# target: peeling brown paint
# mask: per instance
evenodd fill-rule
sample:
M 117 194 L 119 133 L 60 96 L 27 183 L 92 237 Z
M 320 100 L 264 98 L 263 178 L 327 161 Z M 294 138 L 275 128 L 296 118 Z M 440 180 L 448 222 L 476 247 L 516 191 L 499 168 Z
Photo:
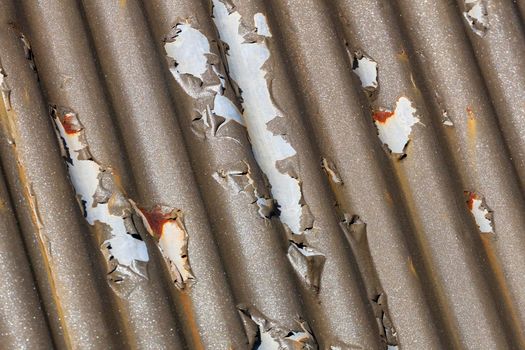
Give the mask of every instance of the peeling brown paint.
M 298 349 L 311 350 L 318 349 L 318 346 L 307 323 L 301 319 L 296 319 L 297 329 L 288 329 L 280 325 L 276 322 L 268 318 L 255 308 L 242 304 L 238 306 L 239 313 L 243 322 L 248 340 L 248 349 L 274 349 L 293 350 Z
M 349 242 L 355 257 L 366 288 L 368 297 L 371 303 L 375 316 L 381 341 L 388 347 L 397 347 L 399 344 L 397 337 L 397 332 L 393 324 L 387 302 L 387 297 L 383 289 L 373 261 L 368 241 L 366 225 L 358 216 L 345 215 L 345 219 L 340 224 Z M 413 268 L 412 261 L 409 257 L 409 268 Z
M 302 243 L 290 242 L 287 254 L 287 256 L 292 266 L 298 275 L 306 284 L 308 286 L 312 288 L 318 293 L 321 286 L 321 280 L 323 269 L 326 259 L 325 255 L 317 250 Z
M 336 168 L 334 163 L 330 161 L 323 157 L 322 162 L 322 167 L 332 183 L 338 185 L 343 185 L 343 182 Z
M 273 199 L 260 194 L 257 185 L 252 176 L 250 166 L 247 161 L 243 160 L 235 164 L 216 171 L 212 176 L 217 182 L 225 187 L 231 187 L 235 190 L 237 194 L 243 194 L 248 197 L 250 204 L 256 204 L 258 208 L 258 212 L 261 217 L 267 220 L 277 213 L 275 203 Z

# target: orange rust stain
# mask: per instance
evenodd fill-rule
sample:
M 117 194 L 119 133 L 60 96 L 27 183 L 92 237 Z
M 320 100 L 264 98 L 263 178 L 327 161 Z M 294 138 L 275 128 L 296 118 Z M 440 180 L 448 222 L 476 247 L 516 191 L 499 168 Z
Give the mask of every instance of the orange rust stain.
M 127 0 L 119 0 L 119 4 L 121 8 L 124 8 L 127 4 Z
M 476 149 L 476 137 L 477 131 L 476 118 L 473 110 L 472 107 L 468 106 L 466 110 L 467 114 L 467 135 L 470 155 L 473 159 L 474 158 Z
M 378 122 L 383 124 L 386 123 L 387 119 L 393 116 L 394 114 L 394 112 L 390 111 L 375 111 L 373 115 L 373 119 Z
M 205 349 L 202 343 L 197 323 L 194 317 L 194 314 L 192 308 L 192 301 L 186 293 L 180 293 L 180 299 L 186 318 L 185 326 L 188 327 L 191 334 L 191 339 L 190 341 L 193 348 L 201 350 Z
M 507 284 L 507 279 L 503 270 L 502 265 L 496 254 L 493 244 L 492 236 L 488 235 L 481 235 L 481 241 L 490 266 L 492 269 L 494 277 L 498 286 L 497 290 L 501 292 L 501 299 L 506 307 L 506 315 L 512 320 L 511 325 L 520 325 L 519 317 L 516 312 L 516 308 L 513 307 L 514 302 Z M 520 334 L 519 340 L 520 344 L 525 344 L 525 337 L 520 330 L 514 330 L 516 334 Z
M 51 260 L 51 253 L 48 246 L 45 242 L 43 231 L 42 233 L 43 225 L 37 207 L 36 199 L 32 193 L 31 186 L 25 169 L 23 165 L 20 161 L 20 157 L 15 145 L 19 143 L 18 129 L 15 123 L 16 113 L 12 110 L 8 111 L 1 97 L 0 99 L 0 121 L 7 121 L 7 125 L 3 123 L 2 127 L 7 127 L 8 134 L 15 140 L 14 155 L 16 159 L 17 171 L 20 184 L 25 201 L 29 204 L 29 208 L 31 217 L 31 221 L 36 233 L 38 245 L 41 252 L 44 267 L 47 274 L 47 280 L 50 285 L 51 294 L 56 306 L 59 322 L 62 329 L 63 337 L 67 348 L 72 348 L 70 332 L 67 324 L 60 293 L 57 291 L 64 288 L 58 284 L 54 270 L 54 266 Z
M 142 213 L 148 222 L 148 223 L 151 228 L 153 234 L 156 239 L 161 239 L 163 232 L 163 228 L 166 223 L 170 221 L 174 221 L 177 219 L 170 213 L 164 213 L 160 207 L 156 206 L 150 211 L 140 208 L 139 208 Z
M 69 113 L 65 115 L 63 119 L 62 124 L 66 133 L 71 135 L 79 132 L 78 126 L 74 124 L 74 120 L 75 116 Z
M 468 206 L 469 210 L 473 211 L 473 204 L 474 200 L 479 200 L 479 198 L 476 193 L 472 192 L 465 191 L 464 193 L 468 196 L 467 202 L 466 202 Z
M 469 120 L 473 120 L 475 119 L 475 115 L 473 110 L 472 107 L 468 106 L 466 110 L 467 110 L 467 115 Z

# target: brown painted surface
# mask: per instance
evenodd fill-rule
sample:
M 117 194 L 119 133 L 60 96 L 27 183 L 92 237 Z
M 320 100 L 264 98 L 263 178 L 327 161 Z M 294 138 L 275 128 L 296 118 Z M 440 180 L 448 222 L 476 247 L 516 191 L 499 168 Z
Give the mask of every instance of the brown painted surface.
M 270 129 L 285 138 L 298 154 L 282 167 L 299 179 L 304 200 L 315 221 L 302 238 L 290 236 L 278 219 L 278 210 L 262 216 L 256 200 L 270 198 L 271 188 L 255 160 L 247 131 L 239 124 L 210 116 L 211 128 L 196 129 L 196 121 L 212 100 L 188 95 L 168 69 L 175 63 L 167 59 L 163 43 L 178 23 L 187 23 L 207 37 L 217 73 L 225 77 L 224 94 L 241 111 L 242 93 L 229 75 L 225 48 L 211 18 L 211 1 L 171 0 L 67 0 L 29 1 L 0 0 L 0 66 L 6 76 L 0 106 L 0 310 L 0 345 L 10 348 L 109 349 L 113 348 L 244 349 L 254 336 L 238 314 L 239 304 L 255 309 L 284 328 L 298 330 L 298 318 L 307 321 L 321 350 L 332 347 L 378 349 L 397 343 L 400 349 L 501 349 L 525 347 L 525 236 L 525 122 L 524 3 L 518 0 L 485 0 L 489 26 L 482 37 L 474 32 L 464 17 L 465 1 L 373 0 L 230 0 L 225 3 L 251 26 L 256 12 L 266 15 L 272 36 L 265 39 L 270 55 L 266 68 L 271 97 L 283 115 Z M 182 291 L 175 287 L 151 237 L 143 235 L 149 252 L 148 279 L 140 279 L 127 295 L 117 295 L 107 282 L 105 263 L 95 238 L 100 227 L 91 227 L 83 218 L 63 160 L 48 109 L 50 104 L 76 111 L 94 159 L 114 173 L 125 192 L 143 211 L 158 239 L 164 223 L 173 218 L 155 209 L 162 205 L 180 210 L 189 239 L 188 254 L 196 280 Z M 396 158 L 383 149 L 373 122 L 386 123 L 395 113 L 381 109 L 395 104 L 400 95 L 409 98 L 421 123 L 414 125 L 404 159 Z M 300 240 L 326 256 L 318 290 L 307 286 L 286 258 L 289 240 Z M 378 63 L 378 88 L 372 93 L 363 90 L 351 67 L 355 51 L 363 53 Z M 470 212 L 479 192 L 493 215 L 494 234 L 480 234 Z M 62 122 L 68 135 L 80 131 L 66 114 Z M 444 110 L 454 126 L 442 124 Z

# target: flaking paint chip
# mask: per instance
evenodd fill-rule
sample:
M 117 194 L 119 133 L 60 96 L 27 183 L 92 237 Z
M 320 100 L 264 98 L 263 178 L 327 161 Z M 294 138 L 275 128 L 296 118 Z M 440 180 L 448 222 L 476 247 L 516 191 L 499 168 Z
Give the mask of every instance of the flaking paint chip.
M 410 140 L 409 137 L 412 131 L 412 127 L 420 121 L 416 114 L 416 109 L 412 106 L 412 102 L 408 98 L 403 96 L 398 99 L 394 111 L 383 109 L 376 110 L 373 114 L 373 120 L 378 131 L 378 135 L 380 139 L 388 148 L 392 153 L 399 154 L 404 154 L 405 148 Z
M 489 27 L 489 24 L 487 8 L 485 0 L 465 0 L 465 6 L 466 10 L 463 15 L 469 26 L 475 34 L 481 37 L 485 35 Z
M 343 185 L 343 182 L 336 168 L 334 163 L 329 160 L 323 157 L 321 165 L 323 169 L 332 183 L 339 185 Z
M 314 290 L 319 291 L 320 287 L 322 273 L 326 259 L 324 254 L 311 247 L 293 242 L 290 242 L 287 254 L 287 256 L 292 266 L 301 279 L 309 286 L 313 288 Z
M 233 165 L 227 166 L 223 169 L 220 169 L 212 174 L 213 179 L 218 183 L 225 188 L 229 188 L 237 194 L 242 194 L 246 195 L 250 202 L 250 204 L 255 204 L 258 208 L 257 213 L 264 219 L 270 219 L 276 212 L 275 202 L 272 198 L 268 198 L 262 195 L 259 191 L 256 183 L 252 176 L 250 165 L 246 161 L 242 160 Z
M 300 319 L 296 319 L 298 326 L 295 330 L 283 327 L 275 321 L 270 319 L 254 307 L 250 307 L 241 304 L 237 306 L 243 323 L 248 340 L 249 349 L 272 350 L 313 350 L 319 348 L 306 321 Z
M 227 80 L 219 71 L 220 60 L 219 56 L 213 53 L 208 38 L 200 31 L 192 26 L 189 22 L 177 24 L 166 37 L 164 47 L 169 62 L 171 74 L 187 95 L 194 99 L 199 116 L 196 120 L 200 124 L 203 131 L 212 130 L 214 136 L 225 122 L 232 121 L 244 125 L 241 114 L 236 105 L 225 93 Z M 200 129 L 196 133 L 202 133 Z

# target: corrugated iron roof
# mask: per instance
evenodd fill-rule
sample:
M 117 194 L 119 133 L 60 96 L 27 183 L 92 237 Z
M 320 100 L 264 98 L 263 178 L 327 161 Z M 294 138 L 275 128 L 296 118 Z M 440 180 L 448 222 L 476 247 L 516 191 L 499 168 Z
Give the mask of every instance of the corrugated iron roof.
M 47 348 L 242 349 L 249 348 L 360 349 L 525 348 L 525 255 L 524 246 L 525 110 L 525 60 L 524 3 L 507 0 L 330 0 L 161 0 L 21 1 L 0 0 L 0 164 L 0 265 L 2 288 L 0 295 L 0 341 L 4 348 Z

